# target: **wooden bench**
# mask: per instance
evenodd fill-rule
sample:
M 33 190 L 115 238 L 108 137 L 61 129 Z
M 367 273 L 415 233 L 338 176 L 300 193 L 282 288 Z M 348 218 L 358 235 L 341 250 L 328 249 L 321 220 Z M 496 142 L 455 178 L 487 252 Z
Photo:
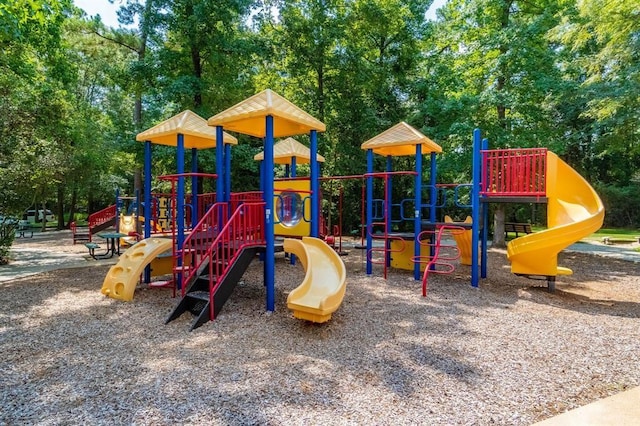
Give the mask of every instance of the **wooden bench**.
M 88 242 L 92 242 L 91 233 L 89 227 L 78 227 L 74 221 L 70 223 L 70 228 L 72 232 L 73 243 L 74 245 L 78 242 L 82 242 L 84 241 Z
M 519 235 L 519 233 L 527 234 L 531 234 L 533 232 L 529 223 L 517 223 L 507 222 L 504 224 L 505 238 L 509 232 L 515 233 L 517 238 Z

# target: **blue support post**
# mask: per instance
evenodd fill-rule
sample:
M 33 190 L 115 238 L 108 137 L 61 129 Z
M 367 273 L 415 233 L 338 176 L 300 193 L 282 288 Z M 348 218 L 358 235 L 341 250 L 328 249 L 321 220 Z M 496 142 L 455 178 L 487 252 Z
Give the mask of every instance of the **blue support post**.
M 285 178 L 289 178 L 290 176 L 290 166 L 289 164 L 285 164 L 285 169 L 284 176 Z M 293 158 L 295 158 L 294 156 Z
M 373 176 L 367 176 L 366 181 L 366 233 L 366 274 L 371 276 L 372 272 L 372 263 L 369 257 L 372 247 L 372 229 L 370 229 L 372 223 L 373 211 Z M 373 173 L 373 151 L 370 149 L 367 150 L 367 173 Z
M 144 239 L 149 238 L 151 234 L 152 204 L 151 193 L 152 178 L 151 176 L 152 150 L 151 141 L 145 141 L 144 146 L 144 216 L 145 220 L 144 225 Z M 144 271 L 144 282 L 148 284 L 151 280 L 151 269 L 149 264 Z
M 216 172 L 217 176 L 216 181 L 216 202 L 224 202 L 224 157 L 223 126 L 216 126 Z
M 473 145 L 472 168 L 472 191 L 471 195 L 472 215 L 472 256 L 471 285 L 478 288 L 479 282 L 478 252 L 479 234 L 480 206 L 479 195 L 480 190 L 481 162 L 481 133 L 480 129 L 475 129 L 473 133 Z
M 266 307 L 267 311 L 275 311 L 275 248 L 274 225 L 274 182 L 272 177 L 265 179 L 264 185 L 265 217 L 265 231 L 266 245 L 264 269 L 264 277 L 266 289 Z M 265 174 L 273 171 L 274 164 L 273 147 L 274 140 L 273 131 L 273 116 L 269 115 L 266 118 L 266 135 L 264 143 L 264 162 Z
M 291 177 L 291 178 L 295 178 L 297 173 L 297 158 L 298 157 L 295 156 L 291 157 L 291 166 L 287 165 L 287 175 Z M 291 265 L 295 265 L 296 261 L 296 257 L 294 254 L 290 254 L 290 263 Z M 292 207 L 295 211 L 295 200 L 294 198 Z M 303 202 L 303 206 L 302 206 L 304 209 L 304 200 Z M 304 221 L 304 216 L 303 219 Z
M 184 212 L 185 190 L 184 177 L 179 175 L 177 183 L 176 206 L 175 218 L 176 222 L 176 247 L 178 252 L 182 251 L 185 236 L 184 235 L 184 220 L 185 216 Z M 184 173 L 185 154 L 184 143 L 184 134 L 177 134 L 177 156 L 176 160 L 177 164 L 177 173 L 180 175 Z M 182 273 L 177 273 L 177 288 L 182 289 Z M 177 266 L 181 266 L 182 258 L 180 255 L 177 260 Z
M 192 221 L 191 226 L 192 230 L 199 221 L 198 200 L 198 177 L 194 175 L 191 178 L 192 194 L 191 211 L 191 219 Z M 191 148 L 191 170 L 194 174 L 198 172 L 198 153 L 196 148 Z
M 419 235 L 421 231 L 421 208 L 422 202 L 421 198 L 422 188 L 422 144 L 416 144 L 415 167 L 415 171 L 417 172 L 414 183 L 414 198 L 415 196 L 414 205 L 414 256 L 420 256 L 421 252 L 421 246 L 419 240 Z M 420 262 L 414 262 L 414 280 L 421 280 Z
M 317 131 L 313 129 L 310 133 L 310 152 L 311 160 L 310 167 L 311 201 L 311 237 L 319 238 L 320 207 L 319 198 L 320 194 L 319 177 L 319 170 L 317 158 L 318 143 L 317 138 Z
M 482 215 L 483 225 L 482 233 L 481 254 L 481 278 L 487 278 L 487 248 L 489 225 L 489 211 L 487 203 L 480 203 Z M 482 150 L 487 150 L 489 142 L 487 138 L 484 138 L 482 142 Z M 480 183 L 484 179 L 486 179 L 486 176 L 481 176 Z M 482 160 L 482 153 L 481 158 Z
M 151 174 L 151 166 L 152 158 L 151 141 L 145 141 L 144 146 L 144 216 L 145 220 L 144 227 L 144 238 L 149 238 L 151 234 L 152 205 L 151 192 L 152 179 Z

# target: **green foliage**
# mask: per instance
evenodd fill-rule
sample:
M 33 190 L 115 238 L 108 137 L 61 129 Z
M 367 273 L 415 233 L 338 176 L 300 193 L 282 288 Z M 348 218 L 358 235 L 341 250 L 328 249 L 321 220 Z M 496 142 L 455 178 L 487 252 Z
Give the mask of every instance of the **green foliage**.
M 423 19 L 431 0 L 270 0 L 260 1 L 130 0 L 119 2 L 121 23 L 138 25 L 124 29 L 107 28 L 98 20 L 88 20 L 67 0 L 21 0 L 0 3 L 0 140 L 0 209 L 17 213 L 32 204 L 60 205 L 59 218 L 69 217 L 77 205 L 91 209 L 111 204 L 115 187 L 131 194 L 142 164 L 143 145 L 135 141 L 135 134 L 187 108 L 206 118 L 263 89 L 273 89 L 327 124 L 327 132 L 319 136 L 319 152 L 328 159 L 322 168 L 324 176 L 363 174 L 367 160 L 360 144 L 402 120 L 410 123 L 444 147 L 438 161 L 439 183 L 462 183 L 470 181 L 472 129 L 480 126 L 493 147 L 547 147 L 555 151 L 600 189 L 607 206 L 607 221 L 637 224 L 635 200 L 640 160 L 639 99 L 636 92 L 640 78 L 640 14 L 635 0 L 585 0 L 577 3 L 560 0 L 448 0 L 435 22 Z M 232 190 L 258 189 L 258 166 L 252 156 L 262 150 L 262 141 L 242 137 L 232 156 Z M 324 203 L 337 220 L 336 198 L 340 187 L 344 189 L 344 229 L 359 229 L 361 179 L 322 184 L 334 197 Z M 154 176 L 176 172 L 175 149 L 154 146 Z M 532 213 L 527 206 L 516 206 L 505 213 L 519 221 L 542 218 L 541 208 Z M 411 192 L 412 180 L 400 178 L 394 185 L 394 199 L 404 198 Z M 200 171 L 215 172 L 215 152 L 200 153 Z M 412 158 L 395 159 L 395 170 L 413 170 Z M 376 158 L 376 170 L 384 170 L 384 159 Z M 296 139 L 309 144 L 304 134 Z
M 12 245 L 15 238 L 16 228 L 17 230 L 17 224 L 13 222 L 0 221 L 0 265 L 8 264 L 9 258 L 9 251 Z
M 603 185 L 597 185 L 595 188 L 600 196 L 605 207 L 605 217 L 604 226 L 614 228 L 633 228 L 640 229 L 640 185 L 636 184 L 624 187 L 619 187 Z

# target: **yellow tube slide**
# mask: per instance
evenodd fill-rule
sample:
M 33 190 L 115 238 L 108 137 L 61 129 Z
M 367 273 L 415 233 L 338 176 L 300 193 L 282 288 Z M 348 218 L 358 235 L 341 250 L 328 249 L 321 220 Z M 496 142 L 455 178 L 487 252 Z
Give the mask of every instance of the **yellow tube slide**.
M 301 319 L 319 323 L 328 321 L 341 304 L 345 293 L 346 283 L 346 268 L 340 256 L 329 246 L 320 239 L 309 237 L 303 237 L 302 240 L 294 239 L 284 239 L 284 250 L 297 256 L 306 272 L 303 282 L 288 295 L 287 302 L 288 308 L 292 310 L 295 317 Z
M 507 256 L 511 263 L 512 273 L 524 275 L 545 276 L 567 275 L 573 273 L 570 269 L 557 266 L 557 255 L 563 249 L 598 230 L 602 225 L 604 217 L 604 209 L 601 199 L 589 183 L 572 168 L 552 152 L 547 152 L 546 188 L 548 200 L 547 213 L 548 229 L 511 240 L 507 247 Z
M 172 249 L 172 239 L 158 237 L 145 239 L 137 243 L 125 251 L 120 257 L 118 263 L 110 268 L 104 280 L 101 292 L 109 297 L 125 301 L 131 301 L 139 278 L 145 267 L 151 263 L 156 257 L 165 252 Z

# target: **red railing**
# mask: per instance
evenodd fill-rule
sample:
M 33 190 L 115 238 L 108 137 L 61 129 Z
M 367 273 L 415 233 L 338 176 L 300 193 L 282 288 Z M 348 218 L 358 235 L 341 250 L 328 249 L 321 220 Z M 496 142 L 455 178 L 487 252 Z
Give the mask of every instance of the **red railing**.
M 483 178 L 481 194 L 485 196 L 546 196 L 546 190 L 545 181 L 547 148 L 533 148 L 531 149 L 518 149 L 488 150 L 482 151 L 483 157 Z
M 90 214 L 88 218 L 89 228 L 93 228 L 93 227 L 101 225 L 109 221 L 114 219 L 116 215 L 116 205 L 114 204 L 103 209 L 97 212 Z
M 230 200 L 231 210 L 235 211 L 241 204 L 250 202 L 254 203 L 263 201 L 263 192 L 259 191 L 250 191 L 246 192 L 231 193 Z
M 464 227 L 444 225 L 435 230 L 431 230 L 423 231 L 419 234 L 418 238 L 423 249 L 427 248 L 430 253 L 433 248 L 433 256 L 427 255 L 413 256 L 412 261 L 420 263 L 426 263 L 422 281 L 422 287 L 423 297 L 426 297 L 427 289 L 428 277 L 430 273 L 445 274 L 451 273 L 455 270 L 455 266 L 452 262 L 456 260 L 460 257 L 460 251 L 454 241 L 442 241 L 443 236 L 453 237 L 455 235 L 465 232 Z
M 177 268 L 182 272 L 182 292 L 183 298 L 188 284 L 195 279 L 204 264 L 208 262 L 210 308 L 210 318 L 214 318 L 214 309 L 213 296 L 218 287 L 223 280 L 236 259 L 245 247 L 265 244 L 264 225 L 264 202 L 244 203 L 227 219 L 227 205 L 223 203 L 216 203 L 196 226 L 192 232 L 184 241 L 182 253 L 182 267 Z
M 184 284 L 194 277 L 197 271 L 208 258 L 207 256 L 222 227 L 228 221 L 228 212 L 227 203 L 215 203 L 201 219 L 193 230 L 185 239 L 183 243 L 182 253 L 178 253 L 175 247 L 175 238 L 174 241 L 174 259 L 180 258 L 180 265 L 174 265 L 175 272 L 182 272 L 181 287 L 182 296 L 184 296 L 186 290 Z M 176 277 L 173 278 L 178 282 Z

